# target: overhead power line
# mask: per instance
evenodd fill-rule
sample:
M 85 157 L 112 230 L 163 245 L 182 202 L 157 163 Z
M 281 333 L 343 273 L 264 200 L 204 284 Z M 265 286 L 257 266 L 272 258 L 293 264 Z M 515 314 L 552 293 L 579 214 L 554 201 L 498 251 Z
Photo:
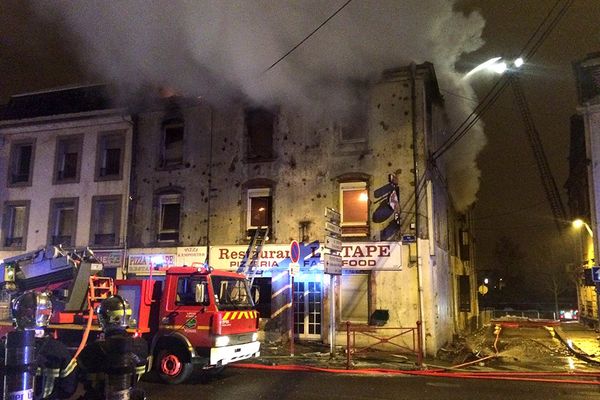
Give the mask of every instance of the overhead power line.
M 467 117 L 453 132 L 450 136 L 432 155 L 432 159 L 436 160 L 440 157 L 462 138 L 481 118 L 485 113 L 496 101 L 509 82 L 508 74 L 503 74 L 497 81 L 471 113 Z M 564 15 L 574 0 L 557 0 L 540 24 L 527 41 L 520 54 L 523 57 L 527 60 L 532 59 L 535 53 L 543 43 Z M 556 11 L 561 2 L 565 2 L 557 13 Z
M 349 4 L 353 0 L 347 0 L 344 4 L 325 20 L 307 36 L 297 44 L 281 57 L 266 69 L 263 73 L 266 73 L 274 67 L 294 51 L 306 41 L 333 18 Z

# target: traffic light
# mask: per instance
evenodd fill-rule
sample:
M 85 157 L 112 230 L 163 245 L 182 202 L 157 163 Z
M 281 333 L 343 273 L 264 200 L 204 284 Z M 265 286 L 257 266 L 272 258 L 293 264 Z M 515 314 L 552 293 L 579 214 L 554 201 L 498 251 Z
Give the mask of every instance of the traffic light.
M 374 191 L 375 202 L 379 204 L 373 213 L 372 218 L 373 222 L 380 223 L 384 223 L 392 218 L 390 222 L 380 233 L 380 238 L 386 240 L 393 236 L 400 229 L 400 197 L 399 188 L 396 176 L 393 174 L 388 174 L 388 183 Z

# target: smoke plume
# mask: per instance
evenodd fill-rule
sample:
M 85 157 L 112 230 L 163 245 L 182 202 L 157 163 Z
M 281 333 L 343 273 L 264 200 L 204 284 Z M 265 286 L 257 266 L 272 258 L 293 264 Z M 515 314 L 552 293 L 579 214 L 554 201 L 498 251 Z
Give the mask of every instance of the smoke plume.
M 343 4 L 344 0 L 217 0 L 163 1 L 132 0 L 128 1 L 94 1 L 37 3 L 36 9 L 42 17 L 65 21 L 66 28 L 78 39 L 81 61 L 113 83 L 126 83 L 130 86 L 159 85 L 173 87 L 183 94 L 203 97 L 215 102 L 243 96 L 264 104 L 287 103 L 307 110 L 324 109 L 331 115 L 348 110 L 354 82 L 377 79 L 384 69 L 429 61 L 434 64 L 441 89 L 459 96 L 445 96 L 451 126 L 457 126 L 472 110 L 472 105 L 460 97 L 475 97 L 474 92 L 455 70 L 455 64 L 461 55 L 475 50 L 482 45 L 483 18 L 477 12 L 467 15 L 454 11 L 452 3 L 446 0 L 354 0 L 304 43 L 273 68 L 266 71 L 272 64 L 308 35 Z M 479 184 L 479 172 L 475 159 L 485 140 L 481 127 L 476 127 L 443 157 L 449 168 L 449 181 L 456 206 L 463 210 L 475 200 Z

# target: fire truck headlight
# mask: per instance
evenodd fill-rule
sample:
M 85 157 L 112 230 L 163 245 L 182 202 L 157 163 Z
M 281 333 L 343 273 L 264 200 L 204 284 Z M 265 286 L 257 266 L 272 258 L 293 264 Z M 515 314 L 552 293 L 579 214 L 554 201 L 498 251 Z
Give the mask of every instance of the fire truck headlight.
M 258 340 L 258 332 L 254 332 L 252 335 L 252 340 L 253 342 Z
M 228 345 L 230 341 L 230 340 L 229 336 L 219 336 L 215 337 L 215 347 L 223 347 Z

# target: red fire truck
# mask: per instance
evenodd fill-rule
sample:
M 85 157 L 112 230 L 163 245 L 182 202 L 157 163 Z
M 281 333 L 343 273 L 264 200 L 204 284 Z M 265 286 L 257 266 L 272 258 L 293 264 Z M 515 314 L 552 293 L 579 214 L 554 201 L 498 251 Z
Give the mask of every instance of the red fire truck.
M 56 248 L 41 254 L 34 252 L 4 260 L 0 265 L 0 287 L 13 293 L 29 290 L 50 290 L 60 300 L 55 302 L 55 311 L 49 329 L 53 330 L 58 338 L 69 345 L 83 344 L 88 336 L 93 340 L 100 330 L 92 311 L 95 303 L 111 293 L 116 293 L 127 299 L 132 308 L 132 318 L 135 322 L 130 331 L 147 339 L 153 359 L 152 364 L 163 381 L 174 384 L 182 383 L 190 376 L 195 366 L 207 371 L 218 372 L 230 363 L 260 355 L 260 343 L 258 339 L 258 314 L 254 309 L 254 304 L 245 275 L 203 267 L 172 267 L 167 270 L 163 279 L 136 279 L 114 280 L 97 276 L 102 267 L 89 257 L 77 257 Z M 10 323 L 5 321 L 0 323 L 6 330 Z

